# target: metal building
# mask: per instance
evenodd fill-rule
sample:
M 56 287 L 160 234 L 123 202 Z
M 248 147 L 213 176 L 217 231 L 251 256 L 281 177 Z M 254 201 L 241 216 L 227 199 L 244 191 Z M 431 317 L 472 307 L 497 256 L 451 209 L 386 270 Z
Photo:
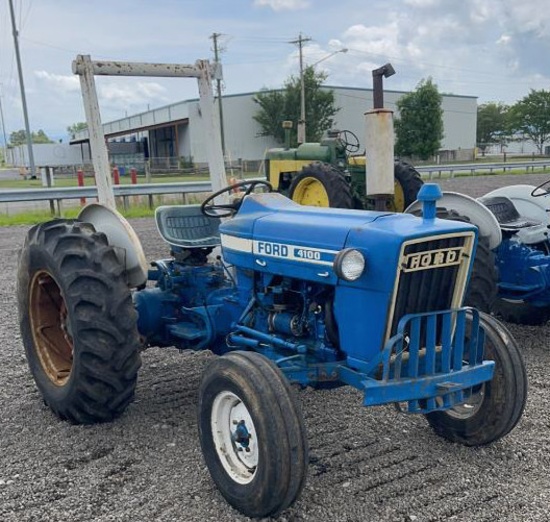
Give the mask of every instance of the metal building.
M 178 162 L 206 163 L 208 145 L 202 137 L 202 123 L 198 99 L 191 99 L 103 124 L 113 162 L 130 165 L 144 159 L 169 165 Z M 223 96 L 224 132 L 227 160 L 259 161 L 263 159 L 266 149 L 280 145 L 273 138 L 259 136 L 260 127 L 252 117 L 260 108 L 254 101 L 255 93 Z M 444 128 L 444 138 L 442 142 L 442 154 L 458 160 L 473 159 L 476 141 L 477 97 L 444 94 L 442 101 Z M 327 86 L 323 88 L 334 90 L 335 105 L 340 108 L 335 117 L 335 128 L 351 130 L 358 136 L 364 148 L 364 123 L 363 114 L 373 106 L 372 89 Z M 87 131 L 81 131 L 74 136 L 70 143 L 81 144 L 84 160 L 89 156 Z M 384 91 L 385 106 L 396 111 L 396 102 L 406 92 L 394 91 Z

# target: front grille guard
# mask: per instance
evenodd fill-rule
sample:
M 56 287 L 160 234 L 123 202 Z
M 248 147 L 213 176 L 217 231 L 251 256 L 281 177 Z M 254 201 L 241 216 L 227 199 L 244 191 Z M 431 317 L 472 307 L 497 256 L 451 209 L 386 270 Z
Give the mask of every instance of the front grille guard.
M 397 403 L 403 411 L 411 413 L 426 413 L 438 410 L 445 410 L 467 401 L 474 388 L 482 383 L 492 379 L 494 368 L 494 361 L 483 361 L 484 329 L 480 328 L 479 313 L 470 307 L 446 311 L 405 315 L 398 323 L 397 333 L 389 339 L 377 358 L 354 375 L 344 371 L 341 377 L 344 381 L 355 381 L 354 385 L 364 390 L 364 406 Z

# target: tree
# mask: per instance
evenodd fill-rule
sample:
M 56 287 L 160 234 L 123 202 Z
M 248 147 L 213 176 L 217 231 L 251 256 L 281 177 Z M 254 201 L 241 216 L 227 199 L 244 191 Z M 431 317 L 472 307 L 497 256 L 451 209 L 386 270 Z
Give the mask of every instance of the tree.
M 427 159 L 437 153 L 441 146 L 441 141 L 444 137 L 443 128 L 443 111 L 441 107 L 442 97 L 432 79 L 421 80 L 414 91 L 403 95 L 397 102 L 400 117 L 395 120 L 396 141 L 395 150 L 397 155 L 410 157 L 415 156 L 421 159 Z
M 499 103 L 489 102 L 478 106 L 477 115 L 477 134 L 476 143 L 484 155 L 486 149 L 489 145 L 499 143 L 503 145 L 508 134 L 508 116 L 509 106 Z
M 77 122 L 67 127 L 67 132 L 72 136 L 81 131 L 87 129 L 87 123 L 85 122 Z
M 15 131 L 10 134 L 10 145 L 13 146 L 23 145 L 27 143 L 27 135 L 25 130 L 18 130 L 20 131 Z M 31 141 L 36 144 L 53 143 L 53 141 L 46 135 L 42 129 L 41 129 L 36 132 L 31 132 Z
M 260 125 L 261 129 L 260 136 L 273 136 L 278 142 L 283 143 L 285 138 L 282 122 L 286 120 L 293 121 L 295 124 L 291 132 L 291 144 L 296 145 L 297 141 L 296 124 L 300 118 L 301 98 L 301 85 L 300 78 L 292 76 L 285 82 L 283 90 L 271 91 L 265 90 L 260 92 L 254 97 L 254 101 L 261 107 L 253 117 Z M 334 104 L 334 94 L 332 90 L 325 90 L 321 87 L 327 76 L 325 72 L 315 72 L 314 67 L 309 66 L 304 69 L 304 79 L 306 107 L 306 129 L 307 141 L 313 142 L 320 141 L 324 133 L 333 126 L 333 117 L 339 110 Z
M 550 140 L 550 91 L 531 89 L 530 94 L 526 96 L 511 107 L 509 121 L 511 131 L 515 133 L 521 133 L 534 143 L 537 147 L 539 153 L 543 154 L 544 144 Z

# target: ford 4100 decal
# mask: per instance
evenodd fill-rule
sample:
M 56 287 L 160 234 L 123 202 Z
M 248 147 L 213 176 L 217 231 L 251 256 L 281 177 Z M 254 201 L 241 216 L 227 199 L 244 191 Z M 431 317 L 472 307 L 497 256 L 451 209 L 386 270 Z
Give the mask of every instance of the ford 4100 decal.
M 277 258 L 323 265 L 332 266 L 335 257 L 338 251 L 325 249 L 307 247 L 285 243 L 253 240 L 237 238 L 223 234 L 221 236 L 222 247 L 232 250 L 256 254 L 256 256 Z
M 332 265 L 337 251 L 307 247 L 296 245 L 254 240 L 253 243 L 253 253 L 262 256 L 273 257 L 324 265 Z

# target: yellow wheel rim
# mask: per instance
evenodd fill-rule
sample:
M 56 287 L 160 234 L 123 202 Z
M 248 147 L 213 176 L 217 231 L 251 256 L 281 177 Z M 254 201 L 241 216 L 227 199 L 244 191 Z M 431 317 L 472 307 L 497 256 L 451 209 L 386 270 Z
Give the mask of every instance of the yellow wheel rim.
M 304 179 L 300 180 L 294 190 L 292 197 L 292 200 L 302 205 L 324 207 L 330 207 L 329 197 L 325 188 L 321 182 L 315 178 L 311 177 L 305 177 Z
M 403 212 L 405 209 L 405 198 L 404 194 L 403 189 L 399 182 L 395 180 L 394 187 L 394 211 L 399 212 Z

